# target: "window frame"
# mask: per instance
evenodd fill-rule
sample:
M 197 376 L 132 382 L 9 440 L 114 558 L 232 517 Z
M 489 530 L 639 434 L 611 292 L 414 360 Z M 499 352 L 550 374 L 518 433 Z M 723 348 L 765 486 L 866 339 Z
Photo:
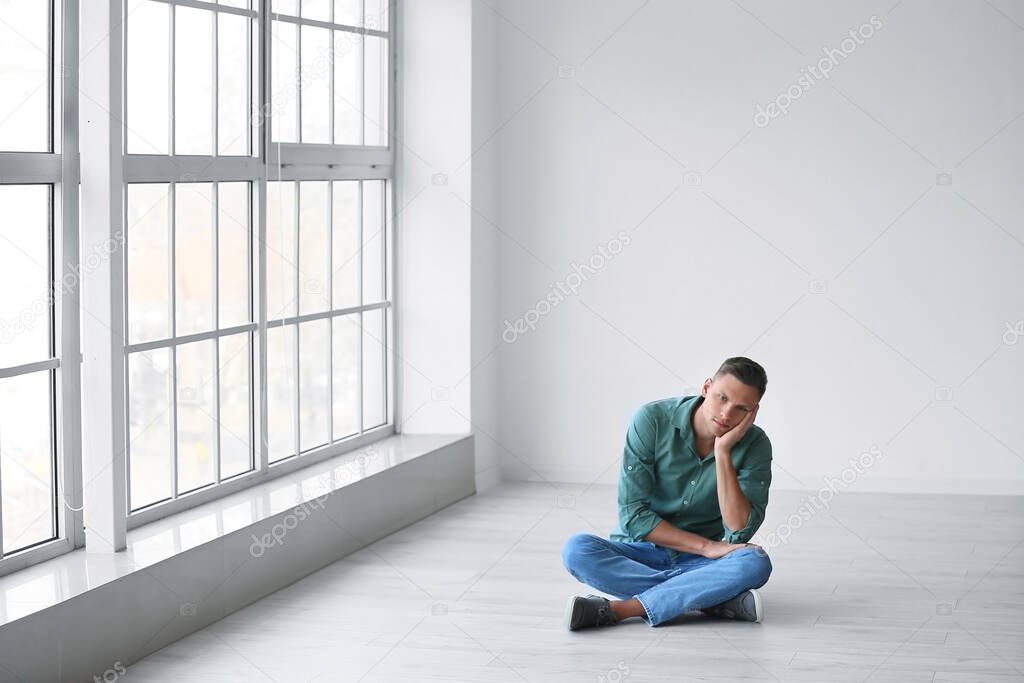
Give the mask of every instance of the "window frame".
M 219 156 L 215 136 L 212 156 L 173 155 L 174 100 L 169 101 L 170 154 L 127 154 L 127 125 L 122 125 L 121 143 L 124 172 L 121 209 L 127 222 L 127 185 L 134 183 L 159 183 L 244 181 L 250 183 L 250 293 L 252 322 L 230 328 L 234 332 L 249 331 L 252 357 L 250 389 L 254 470 L 132 511 L 130 500 L 130 424 L 128 418 L 128 355 L 154 343 L 123 344 L 123 382 L 120 387 L 121 413 L 124 419 L 124 490 L 126 529 L 131 529 L 364 446 L 396 433 L 397 373 L 395 258 L 396 63 L 397 2 L 389 0 L 387 32 L 349 27 L 355 32 L 388 37 L 387 100 L 388 146 L 368 146 L 271 142 L 274 112 L 270 106 L 273 50 L 271 24 L 279 17 L 300 25 L 324 26 L 322 22 L 271 13 L 271 0 L 252 0 L 251 11 L 199 0 L 150 0 L 158 3 L 250 16 L 257 23 L 251 48 L 256 88 L 250 103 L 253 147 L 249 156 Z M 349 437 L 269 463 L 267 405 L 267 197 L 270 181 L 384 180 L 383 251 L 384 302 L 312 313 L 285 316 L 287 324 L 334 317 L 363 310 L 384 309 L 385 339 L 385 423 Z M 128 2 L 122 1 L 121 13 L 125 28 L 120 37 L 123 55 L 119 71 L 123 90 L 121 120 L 127 122 Z M 116 312 L 124 322 L 128 321 L 127 248 L 122 248 L 123 289 Z M 189 340 L 228 336 L 215 325 L 211 332 L 187 336 Z M 170 340 L 170 347 L 181 346 L 180 338 Z M 213 107 L 214 129 L 219 112 Z M 170 67 L 173 90 L 173 56 Z M 171 439 L 176 438 L 173 421 Z M 126 229 L 124 245 L 130 237 Z M 364 388 L 360 377 L 360 397 Z M 333 137 L 333 100 L 331 96 Z
M 49 187 L 48 234 L 51 302 L 49 308 L 51 334 L 47 351 L 50 358 L 7 368 L 0 372 L 0 378 L 44 371 L 49 373 L 53 478 L 52 506 L 55 536 L 4 556 L 2 547 L 2 504 L 0 508 L 0 577 L 85 545 L 82 508 L 81 367 L 79 288 L 82 271 L 79 264 L 78 65 L 79 57 L 78 2 L 49 0 L 49 25 L 48 152 L 0 152 L 0 183 L 7 185 L 45 185 Z

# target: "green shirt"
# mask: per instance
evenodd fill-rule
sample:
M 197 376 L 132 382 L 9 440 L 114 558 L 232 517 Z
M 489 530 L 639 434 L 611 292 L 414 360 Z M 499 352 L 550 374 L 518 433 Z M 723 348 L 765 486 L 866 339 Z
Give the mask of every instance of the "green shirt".
M 752 507 L 743 529 L 733 530 L 724 524 L 718 501 L 716 464 L 714 450 L 702 459 L 698 455 L 691 418 L 693 411 L 705 400 L 700 396 L 683 396 L 647 403 L 637 410 L 628 429 L 618 487 L 618 526 L 609 538 L 616 541 L 643 541 L 648 533 L 663 520 L 674 526 L 710 539 L 739 543 L 748 542 L 764 519 L 771 479 L 772 446 L 765 432 L 754 423 L 732 449 L 732 460 L 740 486 Z M 672 558 L 680 553 L 672 549 L 668 549 Z

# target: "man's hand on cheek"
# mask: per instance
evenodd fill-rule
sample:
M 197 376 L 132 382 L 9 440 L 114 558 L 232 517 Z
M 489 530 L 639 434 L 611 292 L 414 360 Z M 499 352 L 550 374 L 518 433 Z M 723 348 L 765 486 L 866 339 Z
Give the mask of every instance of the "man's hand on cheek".
M 759 409 L 759 404 L 737 424 L 722 435 L 715 438 L 714 448 L 717 450 L 731 450 L 735 445 L 746 433 L 753 423 Z

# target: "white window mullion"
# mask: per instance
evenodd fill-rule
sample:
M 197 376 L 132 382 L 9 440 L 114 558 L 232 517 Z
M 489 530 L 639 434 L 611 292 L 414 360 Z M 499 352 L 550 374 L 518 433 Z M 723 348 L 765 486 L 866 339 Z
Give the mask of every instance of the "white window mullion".
M 91 314 L 82 318 L 83 366 L 83 427 L 82 476 L 88 483 L 83 492 L 84 518 L 87 548 L 92 552 L 115 552 L 126 548 L 126 414 L 124 340 L 124 243 L 117 239 L 124 227 L 123 155 L 112 150 L 123 151 L 123 106 L 124 4 L 119 2 L 110 3 L 94 0 L 83 3 L 79 39 L 92 50 L 91 59 L 81 67 L 81 90 L 91 95 L 80 100 L 81 226 L 81 253 L 110 244 L 114 251 L 95 269 L 82 270 L 81 306 Z
M 79 145 L 78 126 L 78 69 L 68 65 L 78 65 L 78 46 L 79 4 L 71 1 L 60 11 L 60 39 L 55 41 L 60 51 L 57 68 L 60 79 L 60 138 L 57 142 L 61 151 L 61 179 L 57 191 L 55 228 L 61 235 L 56 244 L 55 263 L 60 264 L 54 284 L 57 319 L 58 358 L 62 363 L 56 374 L 57 399 L 60 403 L 58 445 L 62 465 L 57 471 L 59 517 L 63 520 L 62 531 L 70 546 L 74 548 L 85 546 L 82 518 L 81 364 L 79 295 L 79 278 L 74 272 L 79 256 L 79 175 L 77 162 Z

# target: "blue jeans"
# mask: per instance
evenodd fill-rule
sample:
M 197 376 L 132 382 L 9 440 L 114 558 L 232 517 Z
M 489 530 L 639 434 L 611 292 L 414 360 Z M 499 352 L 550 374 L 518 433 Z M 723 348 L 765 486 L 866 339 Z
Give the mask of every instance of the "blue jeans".
M 577 533 L 568 539 L 561 552 L 564 566 L 577 580 L 622 601 L 636 597 L 644 607 L 650 626 L 656 626 L 671 620 L 688 611 L 715 606 L 749 589 L 765 585 L 773 567 L 764 549 L 751 546 L 735 550 L 715 560 L 688 553 L 681 553 L 673 560 L 666 549 L 648 541 L 636 542 L 616 542 L 590 534 Z

